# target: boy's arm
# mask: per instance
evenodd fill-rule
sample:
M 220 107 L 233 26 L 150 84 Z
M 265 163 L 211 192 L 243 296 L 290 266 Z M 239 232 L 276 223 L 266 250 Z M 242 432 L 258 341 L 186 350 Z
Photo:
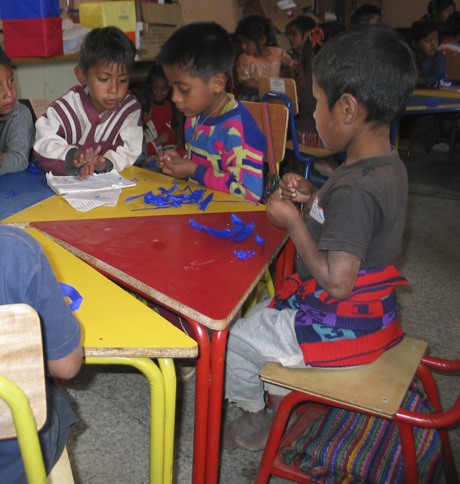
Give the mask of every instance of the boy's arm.
M 31 113 L 27 107 L 18 104 L 15 109 L 18 108 L 17 112 L 13 116 L 10 123 L 4 128 L 8 130 L 5 137 L 6 139 L 3 151 L 0 155 L 0 175 L 21 171 L 27 168 L 28 165 L 30 152 L 34 139 L 35 130 Z
M 360 257 L 344 251 L 320 250 L 317 243 L 310 233 L 297 208 L 292 202 L 282 198 L 281 192 L 277 191 L 270 197 L 267 207 L 267 215 L 273 224 L 287 231 L 299 254 L 313 276 L 324 289 L 332 296 L 338 299 L 346 298 L 353 289 L 361 262 Z
M 75 145 L 69 144 L 65 136 L 62 120 L 52 106 L 47 109 L 46 114 L 38 118 L 35 125 L 36 129 L 35 142 L 33 146 L 35 157 L 37 158 L 39 166 L 45 171 L 50 171 L 56 175 L 74 174 L 74 172 L 70 173 L 66 173 L 66 165 L 65 160 L 69 158 L 73 159 L 79 148 Z
M 195 153 L 199 153 L 202 157 L 206 157 L 212 166 L 208 168 L 198 163 L 193 179 L 203 185 L 220 191 L 233 194 L 251 201 L 259 202 L 263 193 L 263 154 L 265 150 L 265 139 L 249 112 L 241 110 L 243 106 L 239 106 L 240 113 L 225 121 L 222 126 L 216 126 L 214 130 L 209 136 L 213 138 L 212 143 L 206 143 L 206 136 L 198 136 L 194 142 L 197 145 L 192 147 L 192 162 Z M 210 153 L 205 150 L 210 146 L 215 147 L 215 152 Z M 204 143 L 200 144 L 201 139 Z
M 120 142 L 118 146 L 103 153 L 104 158 L 109 162 L 110 162 L 113 168 L 120 172 L 127 167 L 134 165 L 142 150 L 143 131 L 141 119 L 141 113 L 140 109 L 128 114 L 124 119 L 118 135 Z M 106 171 L 110 171 L 109 166 Z

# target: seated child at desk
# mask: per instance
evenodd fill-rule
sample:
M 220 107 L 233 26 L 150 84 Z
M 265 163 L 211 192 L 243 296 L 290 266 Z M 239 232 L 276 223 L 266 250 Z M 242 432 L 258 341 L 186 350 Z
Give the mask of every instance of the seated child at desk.
M 0 95 L 1 99 L 0 110 L 0 175 L 21 171 L 27 168 L 35 133 L 34 125 L 32 115 L 29 109 L 17 101 L 17 95 L 12 63 L 4 51 L 0 47 Z
M 158 57 L 158 61 L 163 67 L 173 91 L 172 99 L 179 111 L 186 115 L 185 130 L 185 140 L 187 155 L 184 159 L 175 150 L 167 150 L 160 152 L 157 165 L 165 174 L 178 178 L 188 178 L 202 185 L 246 199 L 257 202 L 261 199 L 263 192 L 263 155 L 265 148 L 265 138 L 248 110 L 230 94 L 225 91 L 227 81 L 231 73 L 234 57 L 233 45 L 229 35 L 221 26 L 213 22 L 198 22 L 185 25 L 174 32 L 164 44 Z
M 147 168 L 154 165 L 155 161 L 153 155 L 157 152 L 155 142 L 158 136 L 158 134 L 155 126 L 151 119 L 151 114 L 153 99 L 151 91 L 147 83 L 143 82 L 132 82 L 130 85 L 130 91 L 137 99 L 140 104 L 142 112 L 143 134 L 142 151 L 134 165 Z
M 346 162 L 337 168 L 318 192 L 301 174 L 284 174 L 279 190 L 270 197 L 267 206 L 267 214 L 272 223 L 288 232 L 300 255 L 299 273 L 290 276 L 272 301 L 267 300 L 254 307 L 246 318 L 237 319 L 230 328 L 226 362 L 226 397 L 243 409 L 243 413 L 226 428 L 225 439 L 228 449 L 237 446 L 254 451 L 264 449 L 272 417 L 265 404 L 263 383 L 258 375 L 269 360 L 290 367 L 345 367 L 368 364 L 402 339 L 403 332 L 398 325 L 395 286 L 407 282 L 393 264 L 401 249 L 408 190 L 407 172 L 398 154 L 390 145 L 389 129 L 405 108 L 416 81 L 416 67 L 410 48 L 392 29 L 384 26 L 364 26 L 343 32 L 325 44 L 313 59 L 313 91 L 316 101 L 315 118 L 319 135 L 327 148 L 348 153 Z M 275 407 L 287 391 L 272 384 L 269 391 Z M 296 204 L 303 204 L 306 210 L 302 214 Z
M 410 30 L 410 42 L 416 58 L 417 66 L 419 75 L 417 81 L 417 85 L 428 87 L 439 87 L 446 79 L 446 62 L 444 54 L 437 50 L 439 45 L 439 38 L 442 31 L 440 26 L 434 19 L 426 19 L 412 23 Z
M 305 15 L 299 15 L 289 22 L 286 27 L 285 32 L 291 47 L 288 53 L 292 58 L 294 66 L 294 73 L 296 77 L 299 73 L 300 65 L 299 67 L 302 46 L 307 36 L 308 32 L 316 27 L 317 23 L 313 17 Z
M 130 71 L 134 64 L 136 51 L 134 44 L 122 31 L 115 27 L 95 28 L 87 34 L 82 45 L 78 65 L 74 68 L 79 85 L 73 87 L 63 96 L 51 104 L 44 115 L 36 121 L 36 136 L 34 146 L 35 155 L 41 168 L 56 175 L 77 175 L 82 178 L 86 178 L 95 172 L 107 172 L 113 169 L 120 171 L 134 164 L 141 152 L 143 135 L 140 105 L 135 97 L 128 92 Z
M 427 18 L 413 23 L 410 29 L 410 43 L 415 55 L 418 72 L 417 85 L 425 87 L 437 87 L 450 84 L 446 77 L 446 61 L 445 56 L 442 52 L 437 50 L 439 45 L 439 39 L 441 32 L 441 26 L 437 21 L 431 18 Z M 442 132 L 441 116 L 433 115 L 415 115 L 403 119 L 400 128 L 401 136 L 414 136 L 417 143 L 427 150 L 440 151 L 449 151 L 449 145 L 443 142 L 439 142 Z
M 157 137 L 154 141 L 154 145 L 160 149 L 172 145 L 177 146 L 178 142 L 176 132 L 179 132 L 178 114 L 169 98 L 171 89 L 163 69 L 160 65 L 156 64 L 152 66 L 147 75 L 147 84 L 151 90 L 153 97 L 151 115 L 151 120 L 155 126 L 157 133 Z M 153 155 L 158 154 L 156 149 L 148 152 Z
M 235 33 L 241 45 L 242 52 L 238 57 L 236 63 L 239 95 L 239 99 L 253 101 L 258 101 L 258 80 L 260 76 L 277 77 L 294 77 L 294 63 L 291 57 L 287 51 L 277 46 L 268 19 L 260 15 L 250 15 L 239 21 Z

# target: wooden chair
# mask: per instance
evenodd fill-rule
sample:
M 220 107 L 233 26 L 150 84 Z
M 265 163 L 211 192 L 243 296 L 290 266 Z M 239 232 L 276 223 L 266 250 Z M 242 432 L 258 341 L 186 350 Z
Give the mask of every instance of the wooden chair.
M 383 353 L 381 357 L 371 364 L 352 369 L 335 370 L 303 368 L 294 369 L 283 367 L 276 363 L 268 363 L 259 374 L 262 380 L 293 390 L 282 401 L 275 416 L 256 480 L 257 483 L 266 483 L 272 474 L 300 482 L 310 482 L 308 475 L 296 467 L 286 465 L 278 454 L 279 445 L 292 409 L 302 402 L 316 402 L 394 421 L 398 428 L 401 441 L 404 466 L 405 482 L 410 483 L 417 482 L 417 466 L 412 426 L 439 428 L 444 454 L 443 467 L 447 482 L 452 483 L 457 482 L 455 467 L 448 436 L 445 428 L 460 420 L 460 396 L 452 408 L 443 413 L 435 382 L 430 370 L 453 372 L 460 370 L 460 360 L 442 360 L 424 355 L 428 345 L 422 341 L 406 337 L 399 344 Z M 402 409 L 401 404 L 411 383 L 416 375 L 422 382 L 426 393 L 435 410 L 435 414 L 421 414 Z M 313 422 L 313 418 L 306 422 L 308 426 Z M 313 408 L 313 412 L 318 412 L 318 408 Z
M 288 123 L 288 110 L 286 106 L 272 104 L 268 104 L 268 114 L 270 121 L 271 133 L 267 133 L 264 121 L 264 108 L 263 103 L 258 102 L 242 101 L 243 105 L 248 109 L 254 118 L 258 125 L 260 130 L 267 136 L 271 136 L 274 154 L 274 160 L 278 167 L 280 162 L 284 159 L 286 146 L 286 142 Z M 258 285 L 249 298 L 244 310 L 247 311 L 258 302 L 258 295 L 265 289 L 269 297 L 273 297 L 275 293 L 275 286 L 269 271 L 267 268 Z M 277 265 L 277 284 L 282 276 L 278 276 L 278 274 L 283 274 L 287 271 L 285 264 L 290 264 L 290 260 L 283 256 L 278 259 Z
M 450 48 L 445 47 L 440 49 L 444 53 L 446 60 L 446 74 L 448 79 L 457 83 L 460 82 L 460 52 L 459 52 Z
M 338 153 L 324 148 L 315 148 L 299 144 L 297 134 L 295 117 L 299 112 L 297 89 L 297 85 L 294 79 L 290 78 L 279 78 L 263 76 L 259 78 L 258 83 L 259 96 L 261 100 L 286 105 L 289 110 L 289 121 L 291 140 L 287 141 L 287 149 L 293 151 L 295 158 L 306 166 L 304 176 L 317 186 L 321 186 L 327 178 L 321 175 L 317 175 L 313 176 L 311 168 L 312 164 L 315 160 L 327 158 Z
M 42 428 L 45 423 L 47 414 L 44 363 L 40 321 L 36 311 L 28 305 L 22 304 L 0 305 L 0 439 L 12 438 L 17 437 L 27 477 L 29 484 L 42 483 L 46 482 L 63 484 L 74 483 L 66 450 L 63 453 L 47 479 L 37 431 Z

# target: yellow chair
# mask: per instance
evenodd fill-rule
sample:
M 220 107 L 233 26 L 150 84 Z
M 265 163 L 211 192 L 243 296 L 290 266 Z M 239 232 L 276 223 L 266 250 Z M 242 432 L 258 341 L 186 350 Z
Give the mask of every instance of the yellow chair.
M 271 132 L 267 133 L 267 124 L 264 119 L 264 103 L 256 102 L 242 101 L 243 105 L 248 109 L 257 123 L 260 129 L 264 134 L 266 138 L 270 137 L 273 148 L 274 161 L 278 172 L 279 163 L 284 159 L 286 146 L 286 140 L 288 124 L 288 110 L 286 106 L 271 104 L 265 104 L 268 109 L 269 124 Z M 259 294 L 265 290 L 268 297 L 273 297 L 275 293 L 275 288 L 268 268 L 263 275 L 259 283 L 246 304 L 244 310 L 246 312 L 258 302 Z M 264 160 L 267 161 L 267 155 Z
M 27 478 L 29 484 L 42 483 L 53 483 L 65 484 L 74 482 L 66 450 L 63 453 L 47 479 L 37 431 L 45 425 L 47 409 L 46 400 L 44 362 L 40 321 L 35 310 L 26 304 L 11 304 L 0 306 L 0 439 L 12 438 L 17 437 L 24 465 Z
M 452 452 L 446 428 L 460 421 L 460 395 L 452 407 L 443 413 L 432 370 L 454 373 L 460 371 L 460 360 L 447 360 L 425 356 L 427 342 L 405 337 L 400 343 L 385 352 L 374 362 L 357 368 L 342 369 L 287 368 L 275 363 L 269 363 L 262 369 L 260 376 L 262 380 L 292 390 L 281 402 L 276 413 L 260 465 L 259 471 L 255 482 L 259 484 L 268 482 L 271 473 L 298 482 L 310 482 L 308 473 L 301 471 L 298 467 L 286 465 L 278 454 L 278 449 L 292 409 L 301 403 L 316 402 L 394 421 L 398 428 L 401 440 L 405 482 L 410 483 L 418 482 L 416 456 L 412 427 L 438 428 L 443 448 L 443 467 L 447 482 L 457 482 Z M 419 378 L 436 413 L 424 414 L 402 409 L 401 404 L 415 376 Z M 308 419 L 302 413 L 301 429 L 295 430 L 291 427 L 291 435 L 299 435 L 306 426 L 312 425 L 319 411 L 317 403 L 305 410 L 317 414 Z

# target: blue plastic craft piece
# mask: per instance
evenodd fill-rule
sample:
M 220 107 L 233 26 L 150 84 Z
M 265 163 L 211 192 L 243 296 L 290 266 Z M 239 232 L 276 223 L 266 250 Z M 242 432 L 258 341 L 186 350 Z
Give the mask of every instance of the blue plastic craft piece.
M 237 242 L 241 242 L 254 233 L 254 223 L 252 222 L 246 224 L 236 215 L 232 214 L 231 216 L 232 228 L 219 229 L 210 227 L 200 224 L 193 219 L 189 219 L 189 225 L 199 230 L 204 230 L 210 235 L 220 238 L 232 238 Z
M 248 251 L 240 250 L 234 250 L 233 253 L 236 257 L 243 260 L 252 258 L 253 257 L 256 255 L 256 252 L 247 250 Z
M 83 298 L 77 290 L 72 286 L 68 284 L 64 283 L 59 283 L 60 288 L 62 296 L 67 298 L 70 300 L 69 307 L 72 311 L 76 311 L 80 308 Z
M 161 187 L 159 189 L 160 194 L 155 194 L 151 191 L 144 193 L 146 194 L 129 197 L 124 201 L 129 202 L 137 198 L 143 197 L 144 203 L 150 205 L 154 205 L 158 208 L 162 208 L 179 207 L 184 204 L 197 204 L 202 211 L 205 211 L 207 207 L 213 198 L 213 193 L 204 198 L 207 189 L 197 189 L 193 190 L 187 185 L 184 189 L 180 190 L 178 185 L 175 182 L 172 187 L 168 189 Z

